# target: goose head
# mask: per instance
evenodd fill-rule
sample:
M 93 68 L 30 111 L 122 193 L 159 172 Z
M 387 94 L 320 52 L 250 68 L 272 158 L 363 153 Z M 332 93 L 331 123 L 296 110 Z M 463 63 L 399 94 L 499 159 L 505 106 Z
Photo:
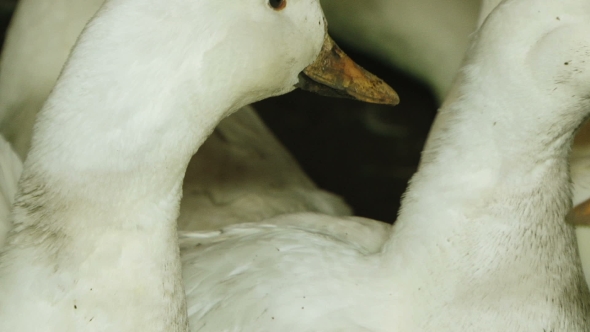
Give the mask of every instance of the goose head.
M 396 93 L 382 81 L 357 65 L 341 50 L 327 34 L 327 24 L 319 2 L 315 0 L 247 0 L 236 6 L 227 6 L 227 4 L 206 4 L 212 12 L 222 13 L 228 19 L 217 27 L 217 32 L 224 36 L 223 44 L 219 46 L 219 55 L 211 59 L 221 67 L 232 64 L 238 77 L 234 77 L 245 94 L 257 99 L 286 93 L 297 87 L 324 95 L 357 99 L 369 102 L 396 105 L 399 101 Z M 233 50 L 240 49 L 239 56 Z
M 209 74 L 205 77 L 207 84 L 222 85 L 228 91 L 228 82 L 233 91 L 234 97 L 239 103 L 238 107 L 258 100 L 292 91 L 299 82 L 299 74 L 317 59 L 325 39 L 327 26 L 319 2 L 315 0 L 247 0 L 232 4 L 213 1 L 208 2 L 184 0 L 174 0 L 183 5 L 176 8 L 185 7 L 183 12 L 177 13 L 184 18 L 182 27 L 196 32 L 198 39 L 193 42 L 195 53 L 202 53 L 202 57 L 191 57 L 187 51 L 187 61 L 193 61 L 190 75 L 194 77 L 202 77 L 201 67 L 206 66 Z M 200 48 L 206 43 L 206 51 Z M 205 31 L 206 37 L 200 34 Z M 182 44 L 189 45 L 185 40 Z
M 345 96 L 358 99 L 395 105 L 399 100 L 395 92 L 379 79 L 362 69 L 343 53 L 327 34 L 327 24 L 318 0 L 247 0 L 232 4 L 184 0 L 176 0 L 146 5 L 140 0 L 110 0 L 103 8 L 102 12 L 117 11 L 121 16 L 116 25 L 120 25 L 114 32 L 128 44 L 138 42 L 144 48 L 152 47 L 163 51 L 160 62 L 181 63 L 177 68 L 190 78 L 200 77 L 198 84 L 212 85 L 211 91 L 221 84 L 227 92 L 232 91 L 241 105 L 289 92 L 297 87 L 334 96 Z M 119 3 L 128 5 L 123 11 Z M 208 75 L 202 75 L 205 68 Z

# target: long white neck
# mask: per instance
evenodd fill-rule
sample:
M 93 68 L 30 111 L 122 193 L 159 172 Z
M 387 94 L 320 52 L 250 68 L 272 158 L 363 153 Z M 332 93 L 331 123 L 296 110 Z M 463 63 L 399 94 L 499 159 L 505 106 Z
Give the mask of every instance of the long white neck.
M 551 76 L 564 77 L 559 70 L 566 67 L 575 74 L 579 71 L 564 65 L 571 50 L 564 46 L 562 54 L 546 54 L 560 49 L 558 40 L 567 40 L 578 31 L 554 29 L 555 16 L 550 11 L 542 28 L 532 26 L 531 37 L 546 36 L 530 48 L 511 45 L 511 38 L 492 38 L 491 32 L 501 35 L 505 31 L 487 31 L 477 36 L 491 44 L 476 43 L 459 79 L 458 96 L 441 110 L 443 119 L 431 136 L 418 173 L 412 179 L 391 239 L 384 250 L 396 263 L 401 258 L 423 270 L 428 279 L 423 281 L 433 296 L 448 304 L 455 302 L 478 307 L 482 303 L 504 304 L 499 296 L 518 294 L 515 299 L 527 299 L 520 306 L 534 307 L 536 310 L 520 309 L 514 313 L 538 315 L 542 319 L 543 309 L 561 307 L 572 317 L 583 317 L 590 308 L 588 290 L 581 270 L 573 228 L 564 222 L 571 205 L 567 157 L 575 130 L 582 122 L 590 106 L 588 99 L 574 91 L 568 93 L 553 85 L 555 81 Z M 506 43 L 505 49 L 493 43 L 499 40 Z M 571 45 L 584 45 L 574 40 Z M 488 313 L 495 312 L 490 306 Z
M 97 20 L 87 28 L 52 94 L 39 116 L 30 154 L 27 160 L 15 206 L 15 229 L 0 264 L 0 331 L 186 331 L 187 323 L 176 230 L 176 222 L 184 173 L 190 158 L 224 115 L 238 106 L 227 85 L 197 84 L 189 80 L 201 79 L 207 84 L 207 70 L 216 68 L 203 57 L 201 68 L 187 66 L 181 57 L 187 54 L 204 54 L 208 45 L 200 52 L 174 49 L 191 43 L 188 39 L 200 37 L 179 30 L 174 44 L 146 45 L 136 39 L 150 34 L 149 27 L 129 27 L 114 22 L 137 22 L 142 20 L 112 18 L 118 13 L 105 8 L 101 13 L 103 20 Z M 29 312 L 34 318 L 22 316 L 22 312 Z M 200 63 L 191 58 L 189 63 Z

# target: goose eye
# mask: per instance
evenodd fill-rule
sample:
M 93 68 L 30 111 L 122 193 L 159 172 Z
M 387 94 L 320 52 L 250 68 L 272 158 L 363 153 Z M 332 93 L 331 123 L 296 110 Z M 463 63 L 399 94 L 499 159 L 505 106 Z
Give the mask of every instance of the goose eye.
M 269 0 L 269 3 L 272 8 L 278 11 L 284 9 L 286 6 L 287 0 Z

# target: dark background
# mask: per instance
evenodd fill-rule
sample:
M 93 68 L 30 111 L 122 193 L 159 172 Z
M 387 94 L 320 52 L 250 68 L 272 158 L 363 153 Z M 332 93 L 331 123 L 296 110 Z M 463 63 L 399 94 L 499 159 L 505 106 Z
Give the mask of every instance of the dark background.
M 400 198 L 406 187 L 407 182 L 416 169 L 425 139 L 436 111 L 436 101 L 427 87 L 404 73 L 383 65 L 370 57 L 339 43 L 342 48 L 358 63 L 379 76 L 396 89 L 402 99 L 400 105 L 394 108 L 385 106 L 371 105 L 348 100 L 326 98 L 299 91 L 257 103 L 256 108 L 269 127 L 297 159 L 303 168 L 320 187 L 343 196 L 352 207 L 357 215 L 390 222 L 395 220 Z M 17 0 L 0 0 L 0 25 L 2 41 Z

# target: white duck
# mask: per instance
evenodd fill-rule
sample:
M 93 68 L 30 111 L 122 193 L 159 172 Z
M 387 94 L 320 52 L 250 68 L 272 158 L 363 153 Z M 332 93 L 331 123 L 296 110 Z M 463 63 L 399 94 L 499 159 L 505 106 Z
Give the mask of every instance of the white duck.
M 324 19 L 318 0 L 248 0 L 232 4 L 185 0 L 146 3 L 142 0 L 108 0 L 81 36 L 55 88 L 38 117 L 31 151 L 26 160 L 13 213 L 15 226 L 4 249 L 0 264 L 0 331 L 186 331 L 188 325 L 177 237 L 176 222 L 184 175 L 190 158 L 222 118 L 253 101 L 293 90 L 296 84 L 310 87 L 301 71 L 316 81 L 343 89 L 353 96 L 391 103 L 397 103 L 397 95 L 387 86 L 349 61 L 326 36 Z M 344 77 L 334 77 L 330 64 L 344 71 Z M 196 286 L 187 280 L 186 287 Z
M 567 156 L 576 129 L 590 113 L 590 3 L 576 0 L 506 0 L 494 11 L 474 38 L 456 90 L 458 98 L 451 100 L 441 111 L 447 116 L 434 133 L 420 169 L 412 180 L 396 225 L 384 235 L 386 227 L 376 222 L 336 218 L 312 214 L 282 216 L 257 224 L 236 225 L 218 233 L 184 234 L 181 239 L 185 281 L 196 286 L 187 290 L 191 323 L 201 331 L 239 330 L 290 331 L 362 330 L 375 331 L 590 331 L 590 294 L 584 280 L 575 242 L 574 228 L 563 222 L 571 206 Z
M 305 211 L 312 211 L 335 215 L 350 215 L 350 208 L 337 196 L 319 189 L 306 175 L 289 153 L 277 140 L 251 108 L 247 107 L 223 121 L 191 161 L 184 183 L 179 223 L 181 229 L 189 230 L 204 229 L 216 229 L 240 221 L 258 221 L 281 213 Z M 104 0 L 21 0 L 13 17 L 4 47 L 0 64 L 0 121 L 3 132 L 14 145 L 22 158 L 27 154 L 35 117 L 54 85 L 71 48 L 85 24 L 97 11 Z M 0 217 L 0 248 L 7 231 L 11 228 L 9 219 Z

